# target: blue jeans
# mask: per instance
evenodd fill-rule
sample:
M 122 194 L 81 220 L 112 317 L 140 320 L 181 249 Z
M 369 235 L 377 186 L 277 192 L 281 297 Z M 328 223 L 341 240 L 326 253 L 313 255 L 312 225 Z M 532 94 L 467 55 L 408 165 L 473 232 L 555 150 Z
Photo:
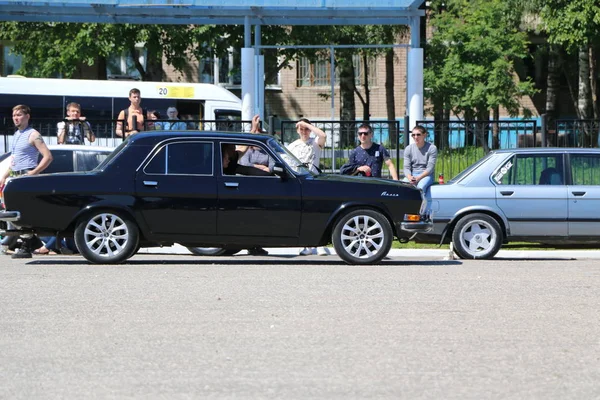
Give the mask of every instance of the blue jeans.
M 431 186 L 433 182 L 432 175 L 430 174 L 419 181 L 417 185 L 418 188 L 422 189 L 425 198 L 427 202 L 425 213 L 429 214 L 431 211 L 432 202 L 430 186 Z M 419 176 L 425 171 L 412 171 L 412 176 Z M 404 180 L 408 182 L 407 178 Z

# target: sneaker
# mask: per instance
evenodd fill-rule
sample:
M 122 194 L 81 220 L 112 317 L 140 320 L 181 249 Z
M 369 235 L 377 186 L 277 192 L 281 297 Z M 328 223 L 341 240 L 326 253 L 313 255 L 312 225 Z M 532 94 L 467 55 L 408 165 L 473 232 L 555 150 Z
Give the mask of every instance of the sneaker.
M 299 255 L 312 255 L 314 250 L 314 248 L 310 247 L 304 247 L 299 253 Z
M 328 248 L 326 247 L 317 247 L 317 255 L 324 256 L 326 256 L 331 254 Z
M 0 254 L 4 255 L 8 255 L 9 253 L 9 249 L 7 245 L 1 245 L 0 248 Z
M 24 247 L 20 247 L 18 251 L 11 255 L 11 258 L 15 259 L 19 259 L 32 258 L 32 254 L 30 250 Z
M 254 256 L 265 256 L 269 254 L 264 248 L 260 247 L 255 247 L 248 249 L 248 254 Z

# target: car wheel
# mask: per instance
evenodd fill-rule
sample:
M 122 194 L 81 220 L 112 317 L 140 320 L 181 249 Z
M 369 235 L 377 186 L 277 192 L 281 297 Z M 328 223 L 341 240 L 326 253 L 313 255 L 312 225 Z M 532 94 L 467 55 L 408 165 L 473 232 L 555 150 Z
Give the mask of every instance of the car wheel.
M 375 264 L 382 260 L 389 252 L 393 239 L 393 232 L 389 222 L 386 217 L 379 212 L 372 210 L 355 210 L 345 215 L 338 220 L 333 230 L 332 241 L 337 254 L 348 264 Z
M 186 247 L 193 255 L 200 256 L 230 256 L 237 253 L 242 249 L 228 249 L 217 247 Z
M 78 224 L 75 231 L 75 239 L 77 247 L 82 255 L 90 262 L 100 264 L 114 264 L 123 262 L 135 254 L 138 248 L 139 242 L 139 230 L 137 226 L 130 218 L 115 211 L 104 211 L 91 214 L 81 220 Z
M 494 257 L 500 249 L 503 241 L 502 229 L 497 221 L 489 215 L 477 213 L 465 216 L 459 220 L 455 227 L 452 235 L 454 250 L 459 257 L 465 259 L 489 259 Z

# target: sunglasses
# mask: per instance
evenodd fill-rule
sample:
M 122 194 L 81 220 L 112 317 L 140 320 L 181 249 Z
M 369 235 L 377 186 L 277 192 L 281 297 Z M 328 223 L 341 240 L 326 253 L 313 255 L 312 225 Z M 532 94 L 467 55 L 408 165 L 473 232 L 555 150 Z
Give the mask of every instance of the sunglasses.
M 358 135 L 369 135 L 370 133 L 371 132 L 360 131 L 362 132 L 358 132 Z
M 421 136 L 423 135 L 419 133 L 420 134 L 411 134 L 412 137 L 416 137 Z

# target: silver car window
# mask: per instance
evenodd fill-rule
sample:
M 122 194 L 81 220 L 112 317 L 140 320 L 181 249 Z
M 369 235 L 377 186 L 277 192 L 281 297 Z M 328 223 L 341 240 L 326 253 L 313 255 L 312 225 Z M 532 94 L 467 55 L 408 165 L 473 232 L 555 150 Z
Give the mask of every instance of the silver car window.
M 500 185 L 560 185 L 564 184 L 563 159 L 561 154 L 554 155 L 542 154 L 519 154 L 505 161 L 492 175 L 494 182 Z
M 584 154 L 571 154 L 570 158 L 571 162 L 571 172 L 573 185 L 600 185 L 600 155 Z

